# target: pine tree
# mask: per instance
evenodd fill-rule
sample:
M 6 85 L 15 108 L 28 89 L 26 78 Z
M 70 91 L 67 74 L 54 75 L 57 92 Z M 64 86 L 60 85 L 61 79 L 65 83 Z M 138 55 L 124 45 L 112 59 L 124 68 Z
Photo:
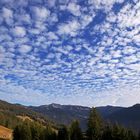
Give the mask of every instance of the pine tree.
M 100 140 L 113 140 L 112 128 L 110 124 L 107 124 L 104 128 L 102 136 L 102 139 Z
M 15 128 L 13 134 L 14 140 L 31 140 L 32 139 L 31 134 L 30 128 L 28 124 L 22 124 L 24 125 L 20 125 Z
M 132 130 L 128 130 L 126 136 L 126 140 L 137 140 L 137 138 L 133 131 Z M 140 140 L 139 138 L 138 140 Z
M 20 140 L 21 138 L 20 139 L 21 131 L 19 126 L 16 126 L 13 132 L 13 140 Z
M 52 129 L 49 124 L 48 126 L 47 124 L 45 131 L 44 132 L 44 136 L 45 140 L 56 140 L 57 138 L 56 134 Z
M 136 139 L 140 140 L 140 131 L 138 134 L 138 138 Z
M 88 140 L 99 140 L 101 138 L 102 132 L 102 121 L 100 117 L 100 116 L 96 110 L 96 108 L 92 108 L 90 112 L 89 119 L 88 118 L 88 123 L 87 136 Z
M 58 140 L 69 140 L 69 134 L 68 130 L 66 126 L 64 126 L 58 130 Z
M 40 140 L 40 133 L 42 132 L 39 132 L 40 128 L 36 125 L 32 125 L 31 128 L 31 130 L 32 140 Z
M 31 131 L 29 125 L 30 124 L 23 124 L 21 131 L 22 131 L 21 134 L 21 140 L 31 140 L 32 139 L 31 135 Z
M 73 121 L 70 127 L 70 139 L 73 140 L 82 140 L 83 138 L 81 128 L 79 127 L 79 123 L 76 119 L 76 121 Z

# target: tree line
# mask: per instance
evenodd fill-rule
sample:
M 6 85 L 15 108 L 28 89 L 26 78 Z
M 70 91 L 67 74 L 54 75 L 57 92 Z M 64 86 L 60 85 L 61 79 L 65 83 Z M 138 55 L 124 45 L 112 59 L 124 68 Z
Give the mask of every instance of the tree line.
M 27 121 L 20 125 L 16 126 L 13 132 L 13 139 L 16 140 L 140 140 L 140 135 L 135 134 L 132 130 L 127 129 L 117 124 L 117 123 L 112 125 L 111 123 L 104 123 L 100 116 L 96 110 L 95 108 L 92 108 L 88 119 L 87 128 L 86 132 L 82 132 L 82 131 L 77 120 L 73 121 L 69 127 L 63 125 L 57 129 L 52 128 L 49 124 L 47 126 L 43 126 L 38 123 L 34 122 L 35 123 Z

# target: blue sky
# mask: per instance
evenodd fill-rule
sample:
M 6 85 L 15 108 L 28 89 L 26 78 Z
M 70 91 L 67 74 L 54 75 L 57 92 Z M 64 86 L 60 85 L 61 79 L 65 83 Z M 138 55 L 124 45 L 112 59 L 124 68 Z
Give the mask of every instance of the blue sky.
M 21 103 L 27 105 L 37 105 L 53 103 L 68 104 L 74 104 L 88 106 L 113 105 L 129 106 L 140 102 L 140 0 L 1 0 L 0 3 L 0 99 L 15 103 Z

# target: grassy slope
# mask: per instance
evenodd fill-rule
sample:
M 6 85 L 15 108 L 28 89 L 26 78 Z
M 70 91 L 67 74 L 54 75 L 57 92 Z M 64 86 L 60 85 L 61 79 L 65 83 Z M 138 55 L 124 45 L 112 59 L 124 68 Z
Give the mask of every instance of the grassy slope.
M 5 139 L 8 140 L 12 140 L 12 130 L 7 128 L 0 125 L 0 139 L 4 139 L 5 140 Z

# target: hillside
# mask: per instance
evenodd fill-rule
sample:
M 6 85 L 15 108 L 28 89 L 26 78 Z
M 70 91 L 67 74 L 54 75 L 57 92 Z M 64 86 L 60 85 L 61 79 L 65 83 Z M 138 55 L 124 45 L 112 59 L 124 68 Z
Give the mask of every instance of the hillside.
M 37 112 L 35 112 L 32 110 L 24 106 L 16 104 L 11 104 L 7 102 L 3 101 L 0 100 L 0 124 L 7 127 L 12 128 L 14 127 L 21 122 L 21 119 L 18 117 L 16 116 L 26 116 L 32 119 L 41 123 L 46 124 L 49 122 L 46 116 L 43 115 Z
M 44 105 L 36 107 L 31 106 L 29 108 L 37 112 L 41 113 L 45 115 L 47 115 L 47 117 L 58 124 L 63 124 L 68 125 L 75 119 L 79 120 L 80 123 L 82 128 L 85 129 L 87 125 L 87 121 L 89 114 L 91 108 L 87 107 L 80 106 L 68 105 L 52 104 L 48 105 Z M 109 115 L 123 108 L 121 107 L 105 106 L 103 107 L 97 107 L 98 112 L 100 113 L 103 118 L 104 118 Z
M 49 104 L 51 105 L 46 105 L 35 107 L 28 107 L 31 109 L 37 112 L 38 112 L 48 116 L 47 117 L 58 124 L 63 124 L 67 125 L 69 124 L 75 119 L 79 120 L 79 121 L 81 125 L 82 129 L 85 129 L 87 124 L 87 121 L 90 109 L 89 107 L 78 106 L 70 105 L 65 105 L 53 104 Z M 97 107 L 98 112 L 100 113 L 102 118 L 106 121 L 110 121 L 114 123 L 118 122 L 119 123 L 124 126 L 137 130 L 140 130 L 140 104 L 136 104 L 136 105 L 127 108 L 123 107 L 107 106 Z
M 32 120 L 38 121 L 44 124 L 50 123 L 54 122 L 59 125 L 60 124 L 69 125 L 72 121 L 76 119 L 79 120 L 82 129 L 85 130 L 87 125 L 87 120 L 89 115 L 90 109 L 89 107 L 70 105 L 66 105 L 54 104 L 38 106 L 28 106 L 30 107 L 20 105 L 18 104 L 11 104 L 4 101 L 0 101 L 0 124 L 7 127 L 11 128 L 16 125 L 16 124 L 21 122 L 21 117 L 24 121 L 25 118 L 29 118 Z M 136 130 L 140 130 L 140 104 L 136 104 L 136 105 L 127 108 L 121 107 L 107 106 L 97 107 L 98 112 L 100 113 L 102 118 L 106 121 L 110 121 L 114 123 L 117 122 L 127 127 L 132 128 Z
M 0 125 L 0 139 L 7 140 L 12 140 L 12 130 L 7 128 Z
M 47 117 L 58 124 L 63 124 L 68 125 L 75 119 L 79 120 L 82 128 L 86 128 L 86 125 L 88 116 L 90 109 L 91 108 L 79 106 L 67 105 L 51 104 L 49 105 L 45 105 L 37 107 L 28 107 L 31 109 L 37 112 L 41 113 L 45 115 L 47 115 Z
M 125 108 L 124 108 L 116 112 L 115 112 L 105 118 L 113 122 L 117 122 L 127 127 L 132 128 L 136 130 L 140 130 L 140 104 L 137 104 L 131 107 Z

